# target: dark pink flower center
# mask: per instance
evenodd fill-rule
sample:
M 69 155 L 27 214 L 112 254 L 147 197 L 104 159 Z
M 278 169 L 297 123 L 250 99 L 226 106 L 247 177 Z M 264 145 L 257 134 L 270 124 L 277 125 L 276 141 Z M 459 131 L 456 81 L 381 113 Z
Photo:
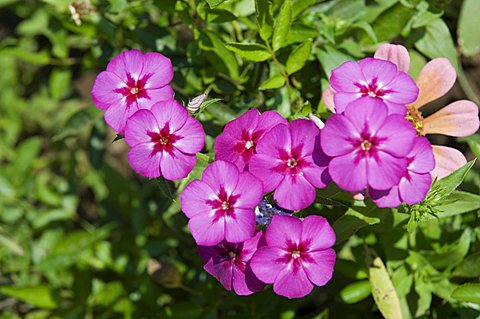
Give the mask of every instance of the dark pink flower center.
M 234 217 L 234 206 L 236 202 L 240 195 L 230 195 L 226 193 L 224 187 L 221 187 L 220 191 L 218 194 L 216 199 L 210 199 L 205 202 L 210 205 L 215 212 L 215 216 L 214 221 L 216 221 L 221 218 L 226 216 L 230 216 Z
M 219 245 L 217 249 L 216 248 L 217 253 L 224 264 L 225 267 L 235 266 L 242 271 L 245 271 L 246 266 L 245 264 L 244 255 L 250 252 L 243 250 L 243 243 L 239 244 L 235 244 L 224 242 L 223 244 Z
M 145 87 L 147 81 L 150 76 L 148 75 L 143 76 L 141 79 L 135 79 L 129 74 L 127 74 L 127 79 L 126 86 L 114 90 L 114 92 L 122 94 L 126 99 L 127 107 L 130 107 L 133 103 L 137 101 L 138 98 L 144 98 L 148 99 L 149 97 L 147 91 Z
M 297 272 L 302 265 L 302 262 L 314 262 L 309 252 L 309 247 L 312 241 L 303 241 L 299 243 L 293 243 L 292 241 L 288 241 L 286 244 L 285 254 L 276 261 L 289 264 L 292 264 L 293 268 L 292 268 L 294 272 Z
M 278 172 L 283 174 L 298 175 L 303 175 L 302 169 L 311 165 L 306 161 L 305 161 L 301 154 L 301 150 L 304 145 L 300 145 L 289 152 L 283 149 L 279 150 L 279 156 L 281 163 L 274 168 Z
M 360 93 L 364 96 L 368 96 L 374 98 L 381 98 L 386 94 L 392 91 L 388 89 L 383 89 L 379 86 L 377 78 L 373 78 L 371 82 L 369 83 L 355 83 L 355 87 L 356 86 L 360 89 Z
M 241 135 L 241 137 L 234 147 L 234 151 L 238 152 L 247 161 L 255 153 L 256 145 L 260 138 L 263 134 L 265 130 L 253 131 L 255 132 L 250 132 L 243 128 Z
M 369 131 L 367 125 L 360 135 L 360 137 L 352 141 L 352 142 L 356 150 L 358 155 L 362 157 L 371 156 L 376 156 L 378 151 L 378 147 L 382 140 L 376 136 L 372 135 Z
M 160 132 L 147 132 L 147 134 L 150 138 L 150 142 L 154 143 L 154 147 L 151 155 L 155 155 L 159 152 L 165 151 L 169 153 L 169 154 L 173 154 L 173 148 L 175 142 L 182 138 L 170 132 L 169 124 L 167 123 L 164 128 L 161 129 Z

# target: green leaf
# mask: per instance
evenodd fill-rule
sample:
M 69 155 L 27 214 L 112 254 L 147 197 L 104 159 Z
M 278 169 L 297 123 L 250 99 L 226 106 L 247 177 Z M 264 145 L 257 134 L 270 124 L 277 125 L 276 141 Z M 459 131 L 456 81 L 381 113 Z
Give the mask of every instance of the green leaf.
M 480 252 L 468 256 L 464 259 L 462 261 L 455 269 L 452 275 L 453 276 L 469 278 L 475 278 L 480 276 Z
M 57 68 L 52 71 L 50 78 L 50 94 L 53 99 L 58 100 L 65 96 L 65 95 L 71 87 L 70 83 L 71 77 L 71 72 L 67 69 L 63 69 Z
M 289 56 L 286 63 L 286 71 L 289 75 L 294 73 L 298 71 L 303 68 L 309 57 L 312 49 L 312 41 L 307 41 L 302 44 L 293 50 Z
M 255 0 L 256 15 L 256 19 L 260 36 L 264 41 L 268 41 L 272 34 L 273 30 L 273 20 L 271 10 L 271 4 L 269 0 Z
M 453 216 L 466 213 L 475 210 L 480 209 L 480 195 L 473 194 L 459 191 L 455 191 L 448 196 L 444 198 L 446 204 L 435 206 L 435 207 L 439 212 L 435 215 L 440 218 Z
M 226 0 L 206 0 L 209 5 L 212 9 L 216 7 L 225 1 Z
M 381 209 L 373 207 L 367 213 L 363 214 L 351 208 L 347 210 L 347 212 L 338 219 L 334 223 L 333 227 L 335 231 L 337 240 L 336 242 L 337 244 L 349 238 L 354 234 L 360 229 L 367 226 L 376 224 L 380 223 L 380 218 L 376 217 L 372 217 L 376 213 L 381 212 Z
M 452 37 L 446 24 L 442 19 L 436 19 L 427 25 L 425 35 L 415 42 L 415 47 L 422 53 L 431 59 L 439 57 L 447 57 L 458 72 L 459 72 L 459 60 L 458 62 L 457 54 Z
M 438 269 L 444 269 L 442 268 L 452 267 L 460 263 L 467 254 L 470 246 L 471 236 L 471 231 L 468 227 L 462 234 L 459 240 L 453 244 L 443 247 L 439 252 L 425 251 L 421 254 L 429 261 L 431 265 Z
M 457 31 L 458 38 L 458 42 L 461 48 L 464 55 L 468 56 L 472 56 L 480 52 L 480 31 L 478 27 L 478 12 L 480 12 L 480 1 L 476 0 L 464 0 L 462 6 L 459 19 Z
M 32 137 L 23 141 L 17 149 L 15 159 L 11 168 L 11 175 L 17 177 L 11 180 L 18 185 L 20 185 L 28 175 L 31 170 L 34 161 L 37 157 L 41 149 L 42 141 L 40 137 Z
M 417 293 L 419 297 L 417 303 L 417 309 L 415 315 L 415 317 L 419 317 L 423 315 L 427 312 L 430 307 L 432 299 L 432 293 L 429 285 L 421 281 L 415 284 L 415 290 Z
M 58 298 L 49 287 L 41 285 L 40 286 L 26 287 L 5 286 L 1 287 L 0 291 L 4 294 L 15 298 L 22 301 L 41 308 L 52 309 L 56 308 L 58 305 Z
M 284 44 L 291 26 L 292 18 L 292 7 L 291 0 L 285 0 L 276 19 L 275 20 L 274 25 L 272 42 L 273 50 L 276 51 L 281 48 Z
M 206 32 L 201 32 L 198 43 L 200 48 L 206 52 L 205 56 L 216 69 L 226 74 L 230 75 L 230 77 L 234 79 L 238 79 L 239 75 L 238 64 L 237 60 L 233 53 L 226 48 L 222 40 L 218 34 L 212 31 Z
M 415 12 L 414 10 L 410 8 L 405 6 L 399 2 L 395 5 L 382 13 L 373 23 L 373 30 L 379 42 L 388 41 L 398 36 L 402 31 L 405 26 L 411 18 Z
M 20 256 L 24 256 L 24 251 L 23 249 L 16 241 L 6 234 L 2 232 L 0 232 L 0 246 L 5 248 L 11 251 Z
M 354 60 L 354 58 L 337 50 L 330 46 L 326 46 L 323 50 L 317 50 L 315 53 L 324 70 L 325 73 L 328 79 L 329 78 L 333 69 L 337 67 L 345 61 Z
M 360 281 L 354 282 L 344 287 L 340 292 L 340 296 L 343 301 L 348 304 L 356 303 L 368 297 L 371 293 L 371 286 L 369 280 L 364 280 Z
M 258 62 L 264 61 L 271 57 L 271 55 L 265 46 L 260 44 L 252 43 L 234 43 L 226 43 L 225 46 L 227 49 L 238 54 L 242 57 L 246 59 L 251 61 Z
M 264 82 L 259 88 L 259 90 L 275 89 L 278 88 L 282 87 L 285 83 L 285 77 L 280 74 L 276 74 Z
M 472 160 L 466 164 L 462 167 L 441 179 L 435 182 L 435 186 L 440 186 L 443 190 L 443 196 L 447 196 L 451 194 L 463 181 L 465 177 L 469 171 L 473 166 L 476 160 Z
M 376 304 L 383 316 L 387 319 L 402 319 L 402 312 L 400 302 L 394 286 L 393 285 L 389 275 L 382 260 L 378 256 L 373 258 L 369 263 L 369 277 L 372 293 Z
M 480 283 L 467 283 L 456 288 L 453 292 L 451 296 L 454 299 L 460 302 L 470 302 L 480 304 Z
M 365 32 L 370 38 L 374 43 L 378 43 L 378 40 L 376 35 L 375 32 L 372 27 L 368 22 L 364 21 L 359 21 L 350 26 L 353 28 L 358 28 L 364 30 Z

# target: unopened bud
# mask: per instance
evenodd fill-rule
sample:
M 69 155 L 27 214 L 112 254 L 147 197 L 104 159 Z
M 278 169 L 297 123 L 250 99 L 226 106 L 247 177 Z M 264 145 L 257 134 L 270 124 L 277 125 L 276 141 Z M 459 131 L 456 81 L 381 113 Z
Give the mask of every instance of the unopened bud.
M 198 111 L 204 101 L 207 96 L 206 92 L 201 94 L 191 100 L 188 104 L 187 108 L 190 113 L 194 113 Z
M 175 265 L 167 262 L 160 262 L 155 259 L 149 259 L 147 266 L 147 273 L 151 276 L 153 280 L 159 284 L 168 288 L 177 288 L 182 286 L 182 281 L 181 274 Z
M 323 128 L 325 125 L 323 121 L 321 119 L 314 115 L 310 113 L 308 116 L 310 120 L 312 120 L 319 129 L 323 129 Z

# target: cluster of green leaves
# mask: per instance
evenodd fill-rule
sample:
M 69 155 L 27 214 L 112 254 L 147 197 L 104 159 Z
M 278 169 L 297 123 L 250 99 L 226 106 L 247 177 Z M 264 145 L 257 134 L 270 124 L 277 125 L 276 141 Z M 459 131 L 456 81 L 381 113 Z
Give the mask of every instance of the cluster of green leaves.
M 379 313 L 389 318 L 433 316 L 471 318 L 480 315 L 479 285 L 480 231 L 478 224 L 480 170 L 471 163 L 445 179 L 437 181 L 424 203 L 396 210 L 378 209 L 370 201 L 356 202 L 332 186 L 318 192 L 317 203 L 299 215 L 322 214 L 333 224 L 338 238 L 335 249 L 339 255 L 333 280 L 303 300 L 285 300 L 268 290 L 242 299 L 225 290 L 204 271 L 178 202 L 178 195 L 189 181 L 198 177 L 213 156 L 213 142 L 225 124 L 249 108 L 273 109 L 290 119 L 314 113 L 325 119 L 329 115 L 320 98 L 332 69 L 345 61 L 370 56 L 381 41 L 401 42 L 411 50 L 411 73 L 414 78 L 428 59 L 445 55 L 456 66 L 465 95 L 476 100 L 462 70 L 455 43 L 464 57 L 479 54 L 479 32 L 476 24 L 477 0 L 462 0 L 460 14 L 450 14 L 447 21 L 456 28 L 458 36 L 453 38 L 442 15 L 457 8 L 442 0 L 119 0 L 62 1 L 0 0 L 0 87 L 0 318 L 248 318 L 335 318 L 378 317 Z M 206 146 L 189 178 L 178 182 L 148 181 L 133 174 L 126 161 L 127 147 L 115 138 L 88 95 L 95 77 L 113 56 L 128 48 L 158 51 L 171 58 L 175 68 L 174 87 L 177 99 L 184 102 L 205 91 L 210 99 L 195 115 L 203 122 L 207 135 Z M 459 141 L 468 143 L 472 153 L 480 157 L 480 136 L 476 135 Z

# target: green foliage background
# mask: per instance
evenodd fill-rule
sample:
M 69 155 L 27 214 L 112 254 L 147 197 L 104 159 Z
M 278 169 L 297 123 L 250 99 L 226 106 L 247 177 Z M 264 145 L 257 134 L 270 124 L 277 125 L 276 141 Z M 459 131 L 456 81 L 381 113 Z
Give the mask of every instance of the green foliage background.
M 344 61 L 371 56 L 380 42 L 402 43 L 410 49 L 412 61 L 411 74 L 415 77 L 429 58 L 447 56 L 458 71 L 458 84 L 448 96 L 430 106 L 427 114 L 455 99 L 468 98 L 478 103 L 480 35 L 478 20 L 480 2 L 476 0 L 160 0 L 97 0 L 72 2 L 64 0 L 0 0 L 0 318 L 369 318 L 390 312 L 408 318 L 477 318 L 480 314 L 480 245 L 479 208 L 480 170 L 471 163 L 449 178 L 438 182 L 424 204 L 397 210 L 377 209 L 370 203 L 353 202 L 332 186 L 319 192 L 317 203 L 300 214 L 320 214 L 328 218 L 336 230 L 338 259 L 332 281 L 302 300 L 288 300 L 275 295 L 271 289 L 243 298 L 226 291 L 204 271 L 177 200 L 179 191 L 192 179 L 198 178 L 213 155 L 212 143 L 225 124 L 249 108 L 274 109 L 291 119 L 314 113 L 325 119 L 329 115 L 320 99 L 332 69 Z M 175 183 L 147 180 L 134 174 L 128 166 L 124 141 L 117 141 L 102 119 L 102 113 L 93 107 L 89 93 L 94 79 L 112 57 L 129 48 L 160 52 L 172 59 L 175 69 L 173 84 L 178 100 L 185 102 L 206 90 L 212 100 L 198 116 L 208 134 L 204 154 L 199 156 L 195 170 L 188 179 Z M 458 140 L 434 137 L 437 142 L 457 146 L 471 159 L 480 155 L 479 134 Z M 465 178 L 460 190 L 453 191 Z

